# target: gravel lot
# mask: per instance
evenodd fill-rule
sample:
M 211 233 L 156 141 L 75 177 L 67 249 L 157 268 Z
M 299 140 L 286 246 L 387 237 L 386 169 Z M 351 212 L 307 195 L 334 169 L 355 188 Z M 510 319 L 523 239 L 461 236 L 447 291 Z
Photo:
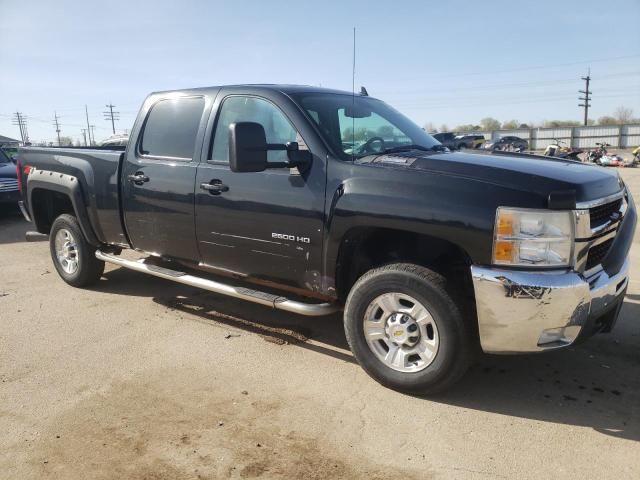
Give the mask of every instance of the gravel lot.
M 101 282 L 91 290 L 74 290 L 59 279 L 51 263 L 47 243 L 23 243 L 23 233 L 30 228 L 17 214 L 0 217 L 0 478 L 4 479 L 175 479 L 210 478 L 478 478 L 640 478 L 640 246 L 635 236 L 632 277 L 621 320 L 612 334 L 596 336 L 586 344 L 550 354 L 513 357 L 484 356 L 455 389 L 442 397 L 424 399 L 399 394 L 375 384 L 354 362 L 348 350 L 339 317 L 312 319 L 277 312 L 109 266 Z M 640 200 L 640 169 L 620 170 Z

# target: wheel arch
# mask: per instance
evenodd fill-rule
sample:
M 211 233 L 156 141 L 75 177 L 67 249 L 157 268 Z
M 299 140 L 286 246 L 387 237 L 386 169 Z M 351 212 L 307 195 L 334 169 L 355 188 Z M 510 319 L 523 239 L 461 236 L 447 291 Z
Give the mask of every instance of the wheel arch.
M 96 235 L 90 221 L 82 196 L 80 185 L 76 178 L 68 175 L 51 172 L 41 178 L 29 177 L 27 182 L 28 202 L 31 216 L 38 232 L 48 234 L 55 219 L 60 215 L 66 213 L 72 214 L 77 218 L 83 234 L 90 244 L 97 247 L 101 244 Z
M 342 237 L 336 255 L 335 283 L 337 296 L 341 300 L 345 299 L 351 287 L 363 273 L 371 269 L 390 263 L 407 262 L 431 268 L 446 277 L 463 280 L 462 285 L 473 296 L 470 274 L 471 257 L 463 248 L 448 240 L 424 233 L 387 227 L 352 227 Z

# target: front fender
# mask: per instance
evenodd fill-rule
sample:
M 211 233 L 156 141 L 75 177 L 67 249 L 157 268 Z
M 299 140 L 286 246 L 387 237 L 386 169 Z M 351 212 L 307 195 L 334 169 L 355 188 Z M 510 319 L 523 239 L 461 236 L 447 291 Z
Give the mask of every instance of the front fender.
M 522 192 L 463 177 L 443 175 L 434 172 L 425 173 L 388 170 L 387 175 L 374 177 L 353 177 L 339 184 L 333 192 L 328 210 L 327 225 L 324 248 L 326 278 L 335 280 L 338 259 L 342 241 L 352 228 L 383 228 L 409 232 L 424 235 L 451 243 L 466 253 L 473 262 L 480 265 L 490 263 L 496 208 L 502 204 L 518 204 L 522 202 Z

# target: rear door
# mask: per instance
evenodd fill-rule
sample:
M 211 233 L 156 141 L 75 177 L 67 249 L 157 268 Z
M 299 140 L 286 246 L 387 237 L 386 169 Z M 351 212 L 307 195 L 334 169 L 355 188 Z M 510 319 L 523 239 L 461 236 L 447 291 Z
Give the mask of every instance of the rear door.
M 267 142 L 281 144 L 296 140 L 302 149 L 308 149 L 307 144 L 290 116 L 296 109 L 285 112 L 283 108 L 284 98 L 277 101 L 255 95 L 232 94 L 222 91 L 219 96 L 222 100 L 211 136 L 210 150 L 198 169 L 196 184 L 196 230 L 202 265 L 217 271 L 226 272 L 282 285 L 307 289 L 319 288 L 321 264 L 326 176 L 325 159 L 314 155 L 311 167 L 302 174 L 298 169 L 277 168 L 255 173 L 235 173 L 230 170 L 228 156 L 229 124 L 236 122 L 247 121 L 261 123 L 265 129 Z M 270 151 L 267 158 L 271 162 L 287 161 L 286 152 Z M 217 191 L 199 188 L 211 184 L 221 185 Z
M 190 261 L 198 261 L 199 256 L 195 237 L 194 216 L 194 187 L 197 165 L 200 155 L 206 114 L 211 102 L 205 95 L 173 94 L 165 97 L 150 97 L 145 104 L 146 115 L 137 121 L 132 137 L 137 141 L 129 147 L 123 166 L 122 177 L 122 200 L 126 230 L 133 246 L 148 253 Z

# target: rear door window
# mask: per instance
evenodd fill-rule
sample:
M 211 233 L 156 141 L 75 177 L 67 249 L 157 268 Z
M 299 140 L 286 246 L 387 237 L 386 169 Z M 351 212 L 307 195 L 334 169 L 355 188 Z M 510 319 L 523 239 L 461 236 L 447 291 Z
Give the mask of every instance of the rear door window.
M 204 97 L 188 97 L 173 99 L 161 100 L 152 107 L 147 117 L 141 136 L 139 151 L 142 155 L 156 157 L 166 157 L 184 160 L 189 160 L 193 158 L 197 134 L 205 104 Z

